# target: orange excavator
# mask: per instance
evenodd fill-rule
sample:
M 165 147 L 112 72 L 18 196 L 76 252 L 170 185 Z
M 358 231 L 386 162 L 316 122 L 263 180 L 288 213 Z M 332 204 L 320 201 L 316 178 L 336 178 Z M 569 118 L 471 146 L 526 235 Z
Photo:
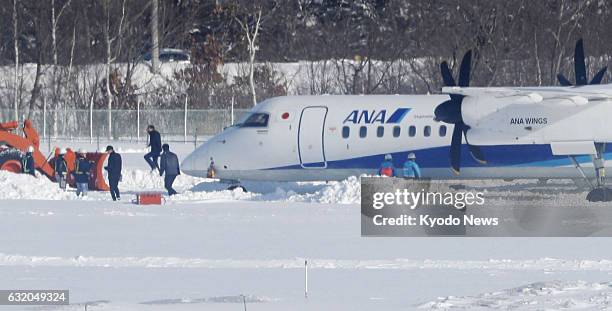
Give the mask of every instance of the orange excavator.
M 19 127 L 19 123 L 15 121 L 0 123 L 0 170 L 9 171 L 15 173 L 22 173 L 22 157 L 31 145 L 34 149 L 33 156 L 36 169 L 42 174 L 54 182 L 55 178 L 54 160 L 59 155 L 60 149 L 56 147 L 53 153 L 47 157 L 40 151 L 40 138 L 36 130 L 32 125 L 31 120 L 25 120 L 22 129 L 22 134 L 18 133 Z M 107 153 L 96 153 L 86 153 L 86 159 L 94 163 L 94 167 L 92 171 L 89 185 L 89 189 L 105 191 L 109 189 L 104 177 L 103 170 L 104 163 L 107 157 Z M 72 174 L 75 168 L 76 153 L 71 149 L 68 148 L 64 158 L 67 164 L 67 181 L 70 186 L 75 187 L 75 182 Z

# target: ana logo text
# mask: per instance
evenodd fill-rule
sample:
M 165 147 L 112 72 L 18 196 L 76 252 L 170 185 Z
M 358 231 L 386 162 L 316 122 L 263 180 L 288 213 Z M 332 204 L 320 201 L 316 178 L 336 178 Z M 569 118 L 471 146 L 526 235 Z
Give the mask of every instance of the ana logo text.
M 372 124 L 376 123 L 381 124 L 396 124 L 401 122 L 411 109 L 409 108 L 397 108 L 387 119 L 387 110 L 355 110 L 350 113 L 345 119 L 343 123 L 366 124 Z
M 516 118 L 511 118 L 510 120 L 510 124 L 513 125 L 544 125 L 548 123 L 548 121 L 546 117 L 534 117 L 526 118 L 518 117 Z

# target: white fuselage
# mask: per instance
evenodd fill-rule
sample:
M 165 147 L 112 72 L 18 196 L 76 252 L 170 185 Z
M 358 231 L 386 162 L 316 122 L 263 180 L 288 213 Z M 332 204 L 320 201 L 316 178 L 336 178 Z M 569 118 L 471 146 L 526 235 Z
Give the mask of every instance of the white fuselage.
M 424 177 L 437 178 L 580 178 L 579 172 L 572 166 L 567 157 L 554 156 L 548 144 L 490 144 L 482 148 L 489 164 L 483 165 L 471 158 L 467 150 L 463 153 L 461 175 L 457 177 L 449 168 L 448 152 L 454 125 L 434 121 L 434 108 L 448 99 L 448 95 L 372 95 L 368 96 L 289 96 L 269 99 L 253 108 L 251 115 L 258 122 L 230 127 L 212 138 L 187 157 L 182 164 L 183 171 L 190 175 L 205 177 L 212 157 L 217 178 L 234 181 L 251 180 L 303 181 L 312 180 L 336 180 L 363 174 L 376 174 L 385 154 L 392 154 L 394 165 L 400 168 L 409 152 L 415 153 Z M 589 157 L 578 157 L 578 161 L 590 165 Z M 511 129 L 510 125 L 499 124 L 502 129 Z M 501 132 L 491 132 L 498 137 Z

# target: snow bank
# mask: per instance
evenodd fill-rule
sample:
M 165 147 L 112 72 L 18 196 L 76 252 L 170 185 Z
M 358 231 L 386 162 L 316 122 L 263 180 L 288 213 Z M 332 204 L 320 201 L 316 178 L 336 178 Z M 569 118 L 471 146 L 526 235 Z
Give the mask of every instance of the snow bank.
M 122 154 L 129 154 L 134 153 L 141 154 L 145 154 L 149 152 L 148 148 L 127 148 L 118 147 L 116 151 L 117 153 Z M 103 152 L 106 150 L 99 150 L 99 152 Z
M 148 170 L 124 170 L 122 180 L 120 184 L 120 189 L 124 189 L 128 191 L 138 191 L 155 190 L 164 191 L 164 179 L 156 172 L 152 172 Z M 173 187 L 178 190 L 183 190 L 191 188 L 201 183 L 205 183 L 210 182 L 205 179 L 194 177 L 184 174 L 177 176 Z
M 259 296 L 249 295 L 235 295 L 233 296 L 219 296 L 200 298 L 190 298 L 168 299 L 163 299 L 143 302 L 140 304 L 151 305 L 167 305 L 186 304 L 209 303 L 263 303 L 277 301 L 271 298 Z
M 543 258 L 537 259 L 516 260 L 504 259 L 479 260 L 385 259 L 326 259 L 308 258 L 309 268 L 316 269 L 363 270 L 476 270 L 499 271 L 529 271 L 564 272 L 587 271 L 608 272 L 612 271 L 612 260 L 574 260 Z M 6 254 L 0 253 L 0 266 L 62 267 L 162 268 L 223 269 L 304 269 L 304 258 L 278 259 L 218 259 L 151 256 L 147 257 L 107 257 L 85 256 L 64 257 L 56 256 L 34 256 L 15 254 Z
M 177 177 L 174 187 L 180 194 L 167 199 L 169 204 L 200 202 L 204 203 L 241 201 L 296 202 L 334 204 L 360 204 L 360 177 L 351 177 L 343 181 L 321 182 L 245 182 L 241 184 L 249 191 L 244 193 L 241 189 L 227 190 L 228 185 L 208 179 L 194 177 L 183 174 Z M 590 203 L 585 200 L 586 190 L 578 188 L 571 180 L 554 180 L 542 185 L 534 180 L 517 180 L 510 182 L 499 180 L 458 180 L 453 183 L 462 185 L 465 189 L 485 192 L 488 203 L 494 206 L 503 206 L 513 201 L 516 205 L 524 204 L 555 207 L 561 204 L 575 206 L 606 206 L 610 203 Z M 0 172 L 0 199 L 68 200 L 77 199 L 72 188 L 67 193 L 59 190 L 56 184 L 43 177 L 35 179 L 29 176 Z M 120 188 L 125 195 L 124 199 L 131 200 L 134 193 L 142 191 L 159 191 L 165 193 L 163 178 L 147 169 L 127 169 L 124 173 Z M 91 192 L 85 200 L 111 200 L 107 193 Z
M 53 183 L 44 177 L 35 178 L 29 175 L 23 174 L 16 174 L 0 170 L 0 199 L 20 199 L 43 200 L 65 200 L 75 197 L 74 193 L 68 193 L 60 190 L 57 184 Z
M 358 177 L 352 177 L 344 181 L 327 183 L 321 182 L 297 183 L 277 182 L 246 182 L 242 185 L 250 192 L 244 192 L 240 189 L 227 190 L 227 184 L 221 184 L 212 180 L 194 177 L 183 174 L 177 177 L 174 186 L 180 194 L 168 199 L 168 203 L 195 202 L 256 201 L 278 201 L 324 203 L 356 204 L 360 202 L 360 183 Z M 80 199 L 74 193 L 74 189 L 70 189 L 66 192 L 60 190 L 56 184 L 42 176 L 35 178 L 28 175 L 16 174 L 0 171 L 0 199 L 62 200 Z M 128 196 L 124 195 L 124 199 L 131 199 L 132 193 L 142 191 L 156 191 L 165 192 L 163 184 L 163 178 L 157 174 L 146 170 L 125 170 L 120 185 L 120 190 Z M 106 193 L 98 192 L 90 192 L 86 200 L 111 200 Z
M 552 282 L 539 282 L 515 288 L 485 293 L 479 295 L 459 297 L 451 296 L 438 298 L 437 300 L 420 305 L 419 309 L 436 309 L 489 310 L 493 309 L 510 310 L 518 309 L 523 310 L 599 310 L 609 309 L 609 303 L 612 298 L 612 283 L 593 283 L 581 281 L 556 281 Z
M 226 190 L 227 185 L 210 182 L 203 182 L 184 192 L 169 199 L 176 202 L 185 201 L 230 201 L 239 200 L 262 201 L 276 201 L 321 203 L 360 204 L 360 180 L 356 177 L 350 177 L 344 181 L 324 182 L 245 182 L 242 184 L 249 192 L 244 192 L 240 189 L 231 190 Z

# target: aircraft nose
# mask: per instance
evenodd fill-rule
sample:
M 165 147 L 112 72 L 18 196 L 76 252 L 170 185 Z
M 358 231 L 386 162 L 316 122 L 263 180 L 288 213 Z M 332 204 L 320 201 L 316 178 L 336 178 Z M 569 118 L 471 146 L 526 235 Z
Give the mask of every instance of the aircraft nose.
M 206 177 L 208 168 L 210 164 L 211 148 L 210 143 L 204 143 L 191 153 L 182 161 L 181 166 L 182 171 L 188 175 L 199 177 Z
M 185 158 L 181 164 L 181 166 L 182 170 L 187 171 L 194 171 L 195 167 L 195 157 L 194 153 L 191 153 Z

